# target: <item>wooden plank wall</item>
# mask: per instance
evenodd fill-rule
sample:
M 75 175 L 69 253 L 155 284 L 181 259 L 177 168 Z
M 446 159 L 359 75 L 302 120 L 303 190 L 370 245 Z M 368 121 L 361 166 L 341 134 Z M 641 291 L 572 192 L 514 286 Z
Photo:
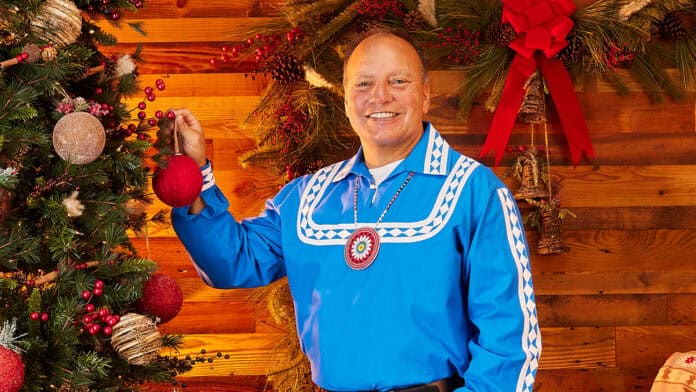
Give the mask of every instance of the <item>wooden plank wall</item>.
M 693 91 L 686 101 L 653 105 L 634 84 L 628 96 L 618 97 L 610 86 L 598 80 L 582 80 L 576 87 L 595 146 L 596 161 L 573 167 L 557 124 L 551 124 L 551 173 L 564 207 L 578 215 L 565 221 L 565 241 L 571 250 L 570 254 L 531 257 L 544 345 L 536 391 L 647 391 L 659 367 L 671 352 L 696 349 L 696 263 L 696 119 Z M 231 212 L 240 219 L 258 213 L 264 202 L 253 194 L 255 169 L 241 169 L 237 160 L 240 153 L 254 147 L 253 131 L 241 129 L 240 123 L 253 107 L 268 81 L 262 77 L 252 80 L 242 74 L 250 69 L 250 63 L 213 66 L 208 63 L 231 31 L 250 31 L 275 16 L 274 0 L 232 0 L 184 1 L 152 0 L 136 15 L 128 15 L 126 21 L 141 21 L 148 34 L 145 38 L 129 29 L 116 30 L 104 22 L 99 24 L 119 37 L 119 45 L 105 52 L 132 53 L 137 43 L 143 43 L 145 64 L 139 66 L 143 86 L 154 86 L 155 78 L 165 79 L 167 88 L 159 93 L 151 108 L 189 107 L 198 115 L 209 139 L 208 151 L 215 164 L 217 181 L 231 201 Z M 281 335 L 262 311 L 245 302 L 251 290 L 216 290 L 203 285 L 192 268 L 187 255 L 170 228 L 150 226 L 147 234 L 133 239 L 143 255 L 157 260 L 164 272 L 177 279 L 184 292 L 185 302 L 179 317 L 160 327 L 163 332 L 186 334 L 182 355 L 195 355 L 205 348 L 207 356 L 219 352 L 231 356 L 198 366 L 183 379 L 189 390 L 261 391 L 268 386 L 261 374 L 272 365 L 263 356 L 275 347 Z M 493 116 L 476 107 L 469 122 L 455 120 L 454 88 L 464 77 L 455 71 L 433 71 L 433 106 L 430 117 L 454 147 L 471 156 L 477 156 Z M 529 143 L 529 128 L 521 125 L 513 133 L 512 144 Z M 529 243 L 534 247 L 538 233 L 528 230 Z M 511 160 L 507 159 L 497 171 L 502 174 Z M 595 0 L 577 0 L 580 6 Z M 155 203 L 152 212 L 163 206 Z M 164 385 L 156 390 L 172 390 Z M 140 99 L 130 101 L 133 108 Z

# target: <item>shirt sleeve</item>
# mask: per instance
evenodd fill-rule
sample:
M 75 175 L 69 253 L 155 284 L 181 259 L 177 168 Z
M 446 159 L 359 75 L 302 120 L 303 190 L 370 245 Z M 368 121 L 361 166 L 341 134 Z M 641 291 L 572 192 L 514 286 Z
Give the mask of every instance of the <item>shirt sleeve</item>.
M 520 214 L 516 203 L 509 190 L 500 183 L 500 187 L 494 190 L 488 200 L 485 209 L 480 212 L 477 225 L 472 234 L 470 249 L 467 255 L 468 281 L 468 296 L 467 305 L 469 318 L 472 325 L 472 334 L 468 344 L 470 363 L 464 375 L 465 386 L 456 391 L 498 391 L 502 392 L 519 391 L 532 391 L 541 349 L 541 339 L 538 325 L 531 273 L 528 247 Z
M 237 222 L 228 210 L 229 202 L 216 184 L 200 193 L 206 205 L 198 215 L 188 214 L 189 207 L 174 208 L 171 213 L 174 230 L 188 252 L 200 276 L 208 285 L 218 288 L 245 287 L 256 287 L 267 284 L 286 275 L 281 243 L 281 224 L 280 213 L 275 204 L 279 196 L 266 202 L 265 210 L 258 217 Z

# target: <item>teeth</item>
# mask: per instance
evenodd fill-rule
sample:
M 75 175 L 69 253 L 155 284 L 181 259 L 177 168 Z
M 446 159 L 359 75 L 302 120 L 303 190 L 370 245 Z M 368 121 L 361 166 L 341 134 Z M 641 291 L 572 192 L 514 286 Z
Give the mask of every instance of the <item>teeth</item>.
M 368 115 L 368 117 L 373 118 L 387 118 L 394 117 L 398 114 L 391 112 L 379 112 L 377 113 L 373 113 Z

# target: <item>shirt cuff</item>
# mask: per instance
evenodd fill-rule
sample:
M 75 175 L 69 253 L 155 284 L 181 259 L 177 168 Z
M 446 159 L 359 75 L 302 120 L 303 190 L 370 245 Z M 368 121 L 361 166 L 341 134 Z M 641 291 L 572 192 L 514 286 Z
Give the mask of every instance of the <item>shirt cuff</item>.
M 206 164 L 199 169 L 201 169 L 201 173 L 203 177 L 203 183 L 202 187 L 201 192 L 205 191 L 211 188 L 215 185 L 215 179 L 212 170 L 212 165 L 210 160 L 206 160 Z

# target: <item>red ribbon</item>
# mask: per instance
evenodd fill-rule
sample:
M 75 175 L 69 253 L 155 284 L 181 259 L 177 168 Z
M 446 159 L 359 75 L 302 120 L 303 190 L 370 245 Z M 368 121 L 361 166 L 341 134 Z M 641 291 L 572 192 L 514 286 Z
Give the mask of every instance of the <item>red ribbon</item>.
M 565 38 L 575 25 L 569 17 L 576 9 L 572 0 L 504 0 L 502 22 L 510 24 L 517 33 L 517 38 L 508 45 L 517 53 L 510 66 L 509 73 L 486 140 L 479 157 L 484 156 L 490 149 L 494 150 L 495 166 L 499 164 L 510 137 L 514 123 L 525 95 L 525 85 L 527 81 L 537 69 L 541 72 L 555 104 L 568 141 L 574 165 L 577 165 L 583 153 L 590 159 L 594 158 L 593 148 L 579 102 L 574 92 L 574 86 L 563 63 L 552 57 L 567 45 Z

